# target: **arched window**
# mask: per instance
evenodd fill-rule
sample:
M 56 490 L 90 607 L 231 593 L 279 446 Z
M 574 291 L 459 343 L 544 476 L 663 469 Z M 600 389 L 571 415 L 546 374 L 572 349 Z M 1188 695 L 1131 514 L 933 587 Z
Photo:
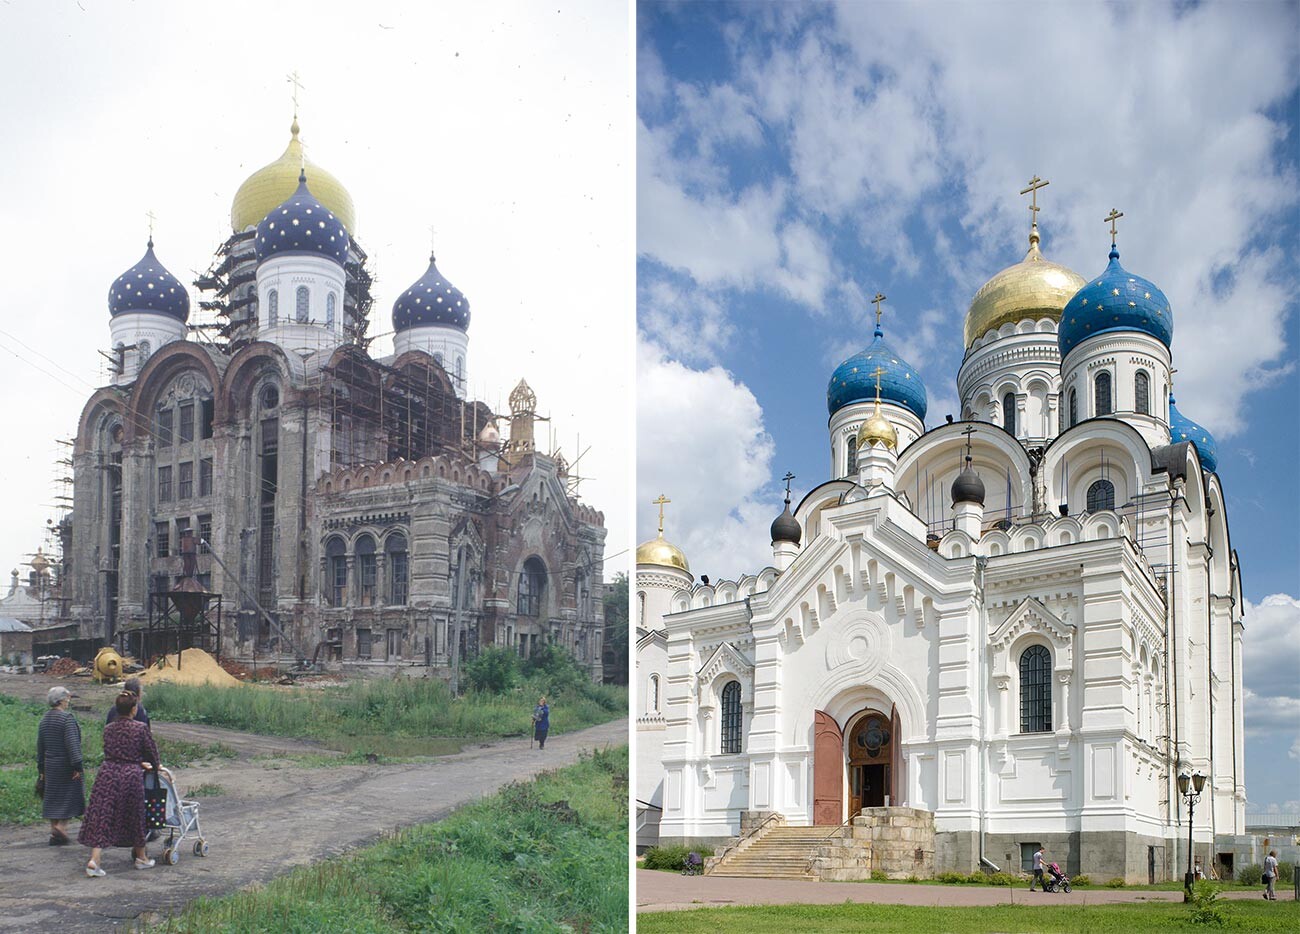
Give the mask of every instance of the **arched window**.
M 851 477 L 857 473 L 857 441 L 856 437 L 850 437 L 847 442 L 847 471 L 846 475 Z
M 647 704 L 647 711 L 653 713 L 658 713 L 660 709 L 660 680 L 658 674 L 653 674 L 649 677 Z
M 1048 649 L 1041 645 L 1031 645 L 1022 654 L 1019 661 L 1020 683 L 1020 733 L 1048 732 L 1052 729 L 1051 722 L 1052 693 L 1051 688 L 1051 655 Z
M 637 597 L 638 599 L 638 626 L 644 626 L 645 620 L 646 596 L 645 591 L 638 591 Z
M 278 292 L 275 288 L 268 291 L 268 327 L 275 327 L 278 323 Z
M 1095 415 L 1100 416 L 1109 415 L 1112 411 L 1111 375 L 1106 370 L 1097 374 L 1094 381 L 1094 399 Z
M 1017 435 L 1016 417 L 1016 401 L 1014 393 L 1008 392 L 1002 397 L 1002 404 L 1003 426 L 1006 431 L 1014 437 Z
M 517 602 L 517 613 L 526 616 L 537 617 L 541 615 L 544 591 L 547 578 L 545 566 L 538 557 L 534 556 L 526 560 L 519 576 Z
M 295 319 L 297 323 L 307 323 L 309 320 L 309 289 L 305 286 L 299 286 L 296 291 Z
M 1077 396 L 1076 390 L 1071 389 L 1069 396 L 1069 426 L 1072 427 L 1077 424 L 1078 419 Z
M 358 598 L 358 604 L 364 607 L 375 606 L 377 592 L 377 565 L 375 540 L 370 534 L 364 534 L 358 538 L 355 546 Z
M 1143 371 L 1139 371 L 1135 377 L 1135 411 L 1139 414 L 1150 415 L 1150 408 L 1149 375 Z
M 146 340 L 142 340 L 138 342 L 137 348 L 141 367 L 149 358 L 152 350 L 150 341 Z
M 742 739 L 741 685 L 736 681 L 730 681 L 723 687 L 721 698 L 722 715 L 721 724 L 721 751 L 724 755 L 741 753 Z
M 328 328 L 332 330 L 335 326 L 336 314 L 336 294 L 331 292 L 327 295 L 326 316 L 326 324 Z
M 389 605 L 406 605 L 408 601 L 409 585 L 409 565 L 406 535 L 396 532 L 389 535 L 385 542 L 385 550 L 387 557 L 387 566 Z
M 347 601 L 347 569 L 346 546 L 342 538 L 332 537 L 326 544 L 327 597 L 330 606 L 337 607 L 345 606 Z
M 439 367 L 443 367 L 443 356 L 441 352 L 435 352 L 433 356 L 435 362 Z
M 456 381 L 458 385 L 464 382 L 464 356 L 458 355 L 456 359 Z
M 1102 479 L 1094 482 L 1089 488 L 1087 494 L 1087 512 L 1094 512 L 1104 510 L 1115 510 L 1115 493 L 1113 484 L 1108 480 Z

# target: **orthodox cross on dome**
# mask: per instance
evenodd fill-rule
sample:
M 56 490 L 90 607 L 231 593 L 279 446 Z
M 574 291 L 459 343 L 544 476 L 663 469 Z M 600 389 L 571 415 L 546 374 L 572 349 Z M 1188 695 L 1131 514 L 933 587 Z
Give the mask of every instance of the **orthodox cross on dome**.
M 876 407 L 879 408 L 881 391 L 881 384 L 880 379 L 885 371 L 883 367 L 877 366 L 873 372 L 873 375 L 875 379 L 876 393 Z
M 1125 215 L 1121 212 L 1113 208 L 1108 216 L 1103 219 L 1106 222 L 1110 223 L 1111 227 L 1112 241 L 1112 245 L 1115 244 L 1117 232 L 1116 225 L 1116 221 Z
M 1027 187 L 1019 192 L 1022 196 L 1027 193 L 1031 194 L 1031 205 L 1028 207 L 1031 212 L 1031 239 L 1033 239 L 1037 226 L 1036 215 L 1041 209 L 1036 202 L 1037 190 L 1045 187 L 1050 184 L 1050 181 L 1041 179 L 1036 174 L 1030 181 Z
M 149 234 L 149 244 L 152 246 L 153 241 L 154 227 L 156 216 L 152 210 L 146 211 L 146 216 L 148 220 Z
M 664 505 L 672 502 L 662 493 L 651 503 L 659 507 L 659 521 L 658 530 L 660 537 L 662 537 L 664 524 Z
M 435 254 L 435 242 L 436 238 L 435 233 L 435 226 L 431 224 L 428 229 L 429 231 L 430 238 L 431 260 Z
M 968 425 L 961 433 L 966 436 L 966 461 L 969 466 L 972 459 L 971 448 L 972 450 L 972 437 L 976 430 L 973 426 Z
M 298 72 L 295 70 L 285 77 L 287 81 L 293 85 L 292 97 L 295 122 L 297 118 L 299 105 L 299 91 L 304 88 L 299 76 Z
M 875 312 L 876 316 L 876 326 L 879 330 L 882 315 L 881 304 L 886 300 L 886 296 L 882 293 L 878 291 L 874 298 L 871 300 L 876 306 Z
M 785 503 L 788 507 L 791 499 L 791 482 L 796 476 L 791 472 L 787 471 L 787 472 L 782 479 L 786 485 L 786 490 Z

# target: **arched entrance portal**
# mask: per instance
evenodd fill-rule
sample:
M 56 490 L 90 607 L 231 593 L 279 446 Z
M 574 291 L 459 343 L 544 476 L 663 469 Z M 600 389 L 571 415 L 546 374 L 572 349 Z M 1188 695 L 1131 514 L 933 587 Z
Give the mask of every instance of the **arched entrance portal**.
M 848 732 L 847 757 L 849 776 L 849 798 L 850 814 L 856 814 L 863 808 L 885 806 L 895 800 L 892 793 L 894 776 L 893 764 L 894 726 L 891 717 L 876 710 L 867 710 L 854 719 Z
M 905 778 L 901 753 L 901 724 L 896 707 L 888 705 L 890 713 L 886 714 L 877 706 L 868 707 L 848 716 L 842 731 L 835 716 L 826 711 L 816 710 L 814 724 L 813 824 L 836 826 L 866 808 L 904 804 Z

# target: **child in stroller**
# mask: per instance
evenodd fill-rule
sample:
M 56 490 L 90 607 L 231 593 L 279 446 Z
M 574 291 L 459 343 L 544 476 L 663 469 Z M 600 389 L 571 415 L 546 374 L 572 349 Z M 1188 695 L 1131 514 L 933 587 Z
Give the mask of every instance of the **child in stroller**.
M 703 862 L 702 858 L 698 852 L 690 851 L 683 859 L 683 864 L 682 875 L 700 875 L 702 871 Z
M 1052 862 L 1047 865 L 1049 877 L 1044 890 L 1047 892 L 1055 892 L 1059 889 L 1066 893 L 1071 892 L 1071 883 L 1069 877 L 1064 874 L 1056 862 Z

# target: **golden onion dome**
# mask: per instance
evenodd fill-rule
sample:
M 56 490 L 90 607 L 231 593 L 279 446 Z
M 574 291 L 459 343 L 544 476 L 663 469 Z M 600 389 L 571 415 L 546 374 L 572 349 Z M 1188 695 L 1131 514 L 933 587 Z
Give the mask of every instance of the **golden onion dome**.
M 1036 226 L 1031 230 L 1029 251 L 1021 262 L 1000 271 L 981 287 L 974 296 L 965 320 L 965 345 L 968 349 L 979 337 L 1008 323 L 1017 323 L 1023 320 L 1049 318 L 1059 322 L 1065 306 L 1087 281 L 1068 268 L 1044 259 L 1039 248 L 1039 236 Z
M 304 157 L 302 144 L 299 138 L 299 127 L 296 117 L 291 126 L 291 140 L 282 155 L 275 161 L 259 169 L 247 178 L 239 188 L 232 203 L 231 220 L 233 231 L 240 232 L 257 226 L 268 213 L 289 198 L 297 189 L 300 170 L 305 167 L 310 191 L 317 199 L 334 213 L 350 234 L 355 233 L 355 209 L 349 193 L 336 178 Z
M 857 450 L 860 452 L 877 443 L 889 449 L 897 451 L 898 441 L 897 433 L 894 427 L 881 412 L 877 402 L 874 412 L 859 428 L 857 435 Z
M 636 565 L 655 565 L 680 569 L 690 574 L 690 571 L 685 554 L 676 546 L 667 541 L 660 532 L 657 538 L 638 545 L 636 552 Z

